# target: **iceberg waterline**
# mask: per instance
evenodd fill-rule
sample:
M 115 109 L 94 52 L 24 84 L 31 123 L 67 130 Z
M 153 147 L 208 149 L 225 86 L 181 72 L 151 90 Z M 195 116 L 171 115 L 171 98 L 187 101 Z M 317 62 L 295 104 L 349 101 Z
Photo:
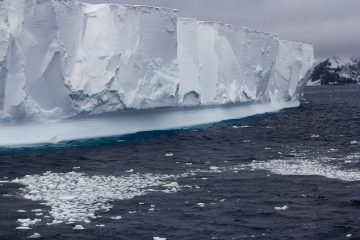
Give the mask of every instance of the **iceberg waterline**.
M 27 121 L 35 124 L 44 123 L 49 124 L 80 115 L 96 115 L 133 109 L 138 110 L 169 107 L 220 106 L 233 103 L 252 103 L 281 107 L 297 102 L 308 79 L 314 59 L 312 46 L 306 44 L 283 41 L 276 35 L 220 23 L 178 18 L 175 10 L 155 7 L 106 4 L 95 5 L 82 3 L 74 0 L 5 0 L 0 3 L 0 120 L 7 122 Z M 5 128 L 12 129 L 1 125 L 0 145 L 6 143 Z M 178 120 L 171 127 L 184 127 L 192 124 Z M 275 110 L 262 107 L 255 114 Z M 221 121 L 233 116 L 224 114 Z M 204 120 L 200 123 L 206 123 L 211 120 Z M 141 127 L 132 130 L 141 131 Z M 237 115 L 244 115 L 243 111 Z M 155 123 L 161 125 L 162 121 Z

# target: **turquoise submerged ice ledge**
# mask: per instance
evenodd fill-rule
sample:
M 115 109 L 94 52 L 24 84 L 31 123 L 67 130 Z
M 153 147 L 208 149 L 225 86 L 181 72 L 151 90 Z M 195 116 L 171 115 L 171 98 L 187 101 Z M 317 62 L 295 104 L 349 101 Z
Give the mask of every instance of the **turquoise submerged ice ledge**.
M 314 61 L 313 47 L 306 44 L 283 41 L 276 35 L 220 23 L 177 18 L 175 10 L 155 7 L 105 4 L 93 5 L 71 0 L 51 0 L 47 1 L 29 0 L 5 0 L 0 3 L 0 146 L 8 146 L 46 143 L 127 134 L 135 132 L 185 127 L 236 118 L 298 106 L 298 101 L 307 82 Z

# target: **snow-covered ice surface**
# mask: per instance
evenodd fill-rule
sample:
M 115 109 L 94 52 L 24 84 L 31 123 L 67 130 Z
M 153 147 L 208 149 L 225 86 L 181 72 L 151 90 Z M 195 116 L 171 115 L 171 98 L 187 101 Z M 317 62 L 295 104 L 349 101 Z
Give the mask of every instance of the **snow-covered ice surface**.
M 71 117 L 95 115 L 107 113 L 120 113 L 125 110 L 134 109 L 140 110 L 157 108 L 191 106 L 220 106 L 231 103 L 278 103 L 283 106 L 289 101 L 297 101 L 308 79 L 308 75 L 313 63 L 313 47 L 305 44 L 281 41 L 277 35 L 220 23 L 177 18 L 177 12 L 172 9 L 144 6 L 105 4 L 92 5 L 79 2 L 75 0 L 51 0 L 47 1 L 27 0 L 5 0 L 0 2 L 0 120 L 7 123 L 30 122 L 44 123 L 51 122 L 60 122 Z M 63 140 L 55 135 L 50 138 L 55 142 Z M 8 126 L 1 124 L 1 131 Z M 224 119 L 230 118 L 224 114 Z M 183 126 L 189 125 L 184 121 Z

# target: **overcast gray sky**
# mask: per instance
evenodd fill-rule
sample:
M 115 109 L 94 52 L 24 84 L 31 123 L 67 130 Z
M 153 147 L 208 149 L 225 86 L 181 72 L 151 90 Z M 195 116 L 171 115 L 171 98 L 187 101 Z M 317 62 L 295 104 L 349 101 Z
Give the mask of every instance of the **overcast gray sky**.
M 298 41 L 314 45 L 316 57 L 321 58 L 333 56 L 360 56 L 360 0 L 81 0 L 92 3 L 119 3 L 161 6 L 179 9 L 179 16 L 186 17 L 194 17 L 204 20 L 214 20 L 269 32 L 273 32 L 279 34 L 282 39 Z

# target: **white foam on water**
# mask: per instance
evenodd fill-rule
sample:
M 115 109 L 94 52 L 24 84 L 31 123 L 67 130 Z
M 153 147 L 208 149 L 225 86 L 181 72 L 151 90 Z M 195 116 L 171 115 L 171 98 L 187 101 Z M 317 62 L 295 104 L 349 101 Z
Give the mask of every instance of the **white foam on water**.
M 111 201 L 116 200 L 125 200 L 144 195 L 150 192 L 157 191 L 163 191 L 167 189 L 169 193 L 174 192 L 181 187 L 174 181 L 177 177 L 173 175 L 145 174 L 134 174 L 123 176 L 90 176 L 83 173 L 74 172 L 62 173 L 55 173 L 47 172 L 41 175 L 28 175 L 22 178 L 13 180 L 12 183 L 19 183 L 26 186 L 20 189 L 20 195 L 26 199 L 37 201 L 41 201 L 52 209 L 48 212 L 52 217 L 52 221 L 49 225 L 65 222 L 65 223 L 88 222 L 99 217 L 95 214 L 100 211 L 107 212 L 112 208 Z M 21 223 L 21 227 L 27 227 L 35 222 L 30 219 L 19 219 L 19 223 Z M 36 219 L 36 223 L 42 219 Z

